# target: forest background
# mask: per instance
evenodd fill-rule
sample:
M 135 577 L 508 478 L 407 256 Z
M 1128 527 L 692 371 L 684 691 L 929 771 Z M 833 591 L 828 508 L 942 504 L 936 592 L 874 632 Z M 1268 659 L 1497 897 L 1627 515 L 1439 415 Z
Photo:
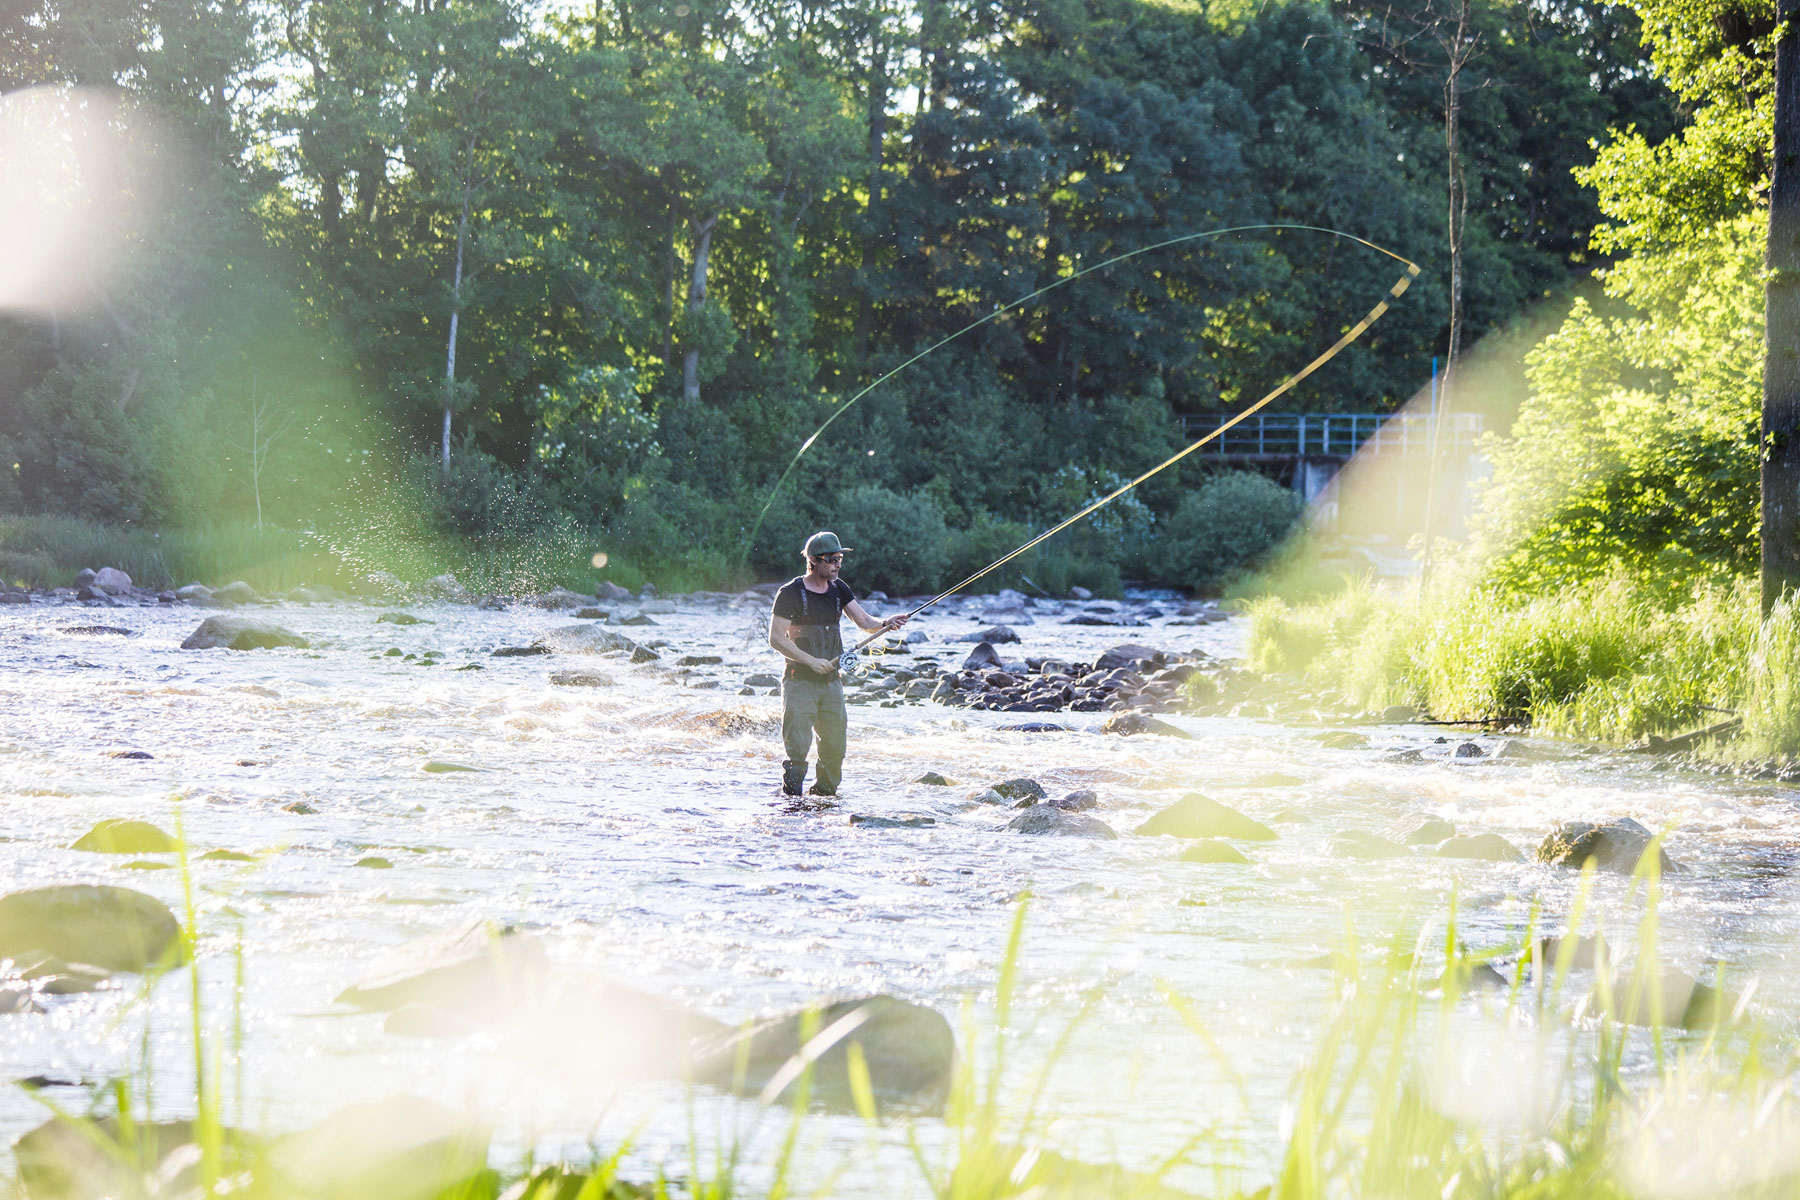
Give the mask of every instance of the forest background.
M 1421 390 L 1449 340 L 1446 68 L 1461 52 L 1459 164 L 1467 178 L 1462 345 L 1510 328 L 1556 331 L 1535 350 L 1521 430 L 1561 433 L 1500 444 L 1484 561 L 1518 586 L 1593 575 L 1629 559 L 1706 572 L 1748 570 L 1756 544 L 1754 342 L 1760 335 L 1760 195 L 1767 176 L 1769 6 L 1509 0 L 1238 4 L 1105 0 L 596 3 L 592 9 L 528 9 L 504 0 L 30 0 L 0 13 L 0 93 L 53 84 L 52 105 L 105 111 L 133 140 L 118 253 L 80 273 L 79 309 L 0 316 L 0 575 L 50 583 L 133 531 L 143 573 L 194 571 L 196 530 L 218 560 L 279 552 L 339 570 L 463 565 L 499 591 L 575 579 L 602 548 L 615 578 L 718 586 L 789 571 L 804 532 L 823 524 L 888 553 L 862 558 L 864 586 L 921 589 L 988 560 L 1180 446 L 1179 414 L 1234 410 L 1318 352 L 1392 282 L 1392 261 L 1315 233 L 1251 232 L 1154 252 L 1055 291 L 941 349 L 863 400 L 832 426 L 749 542 L 768 491 L 806 435 L 870 380 L 993 309 L 1112 255 L 1217 226 L 1292 222 L 1346 230 L 1419 260 L 1424 276 L 1380 324 L 1283 403 L 1301 411 L 1387 411 Z M 1262 548 L 1297 507 L 1277 486 L 1186 467 L 1159 477 L 1026 565 L 1037 584 L 1115 590 L 1122 575 L 1203 588 Z

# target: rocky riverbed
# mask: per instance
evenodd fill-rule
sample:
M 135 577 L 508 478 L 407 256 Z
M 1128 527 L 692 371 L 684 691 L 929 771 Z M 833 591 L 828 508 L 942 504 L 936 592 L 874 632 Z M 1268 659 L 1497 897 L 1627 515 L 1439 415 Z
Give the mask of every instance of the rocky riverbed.
M 243 586 L 147 594 L 101 570 L 75 590 L 0 596 L 0 890 L 122 889 L 55 896 L 140 913 L 139 959 L 78 939 L 45 946 L 50 892 L 0 908 L 0 1065 L 70 1107 L 137 1059 L 146 1035 L 165 1116 L 191 1102 L 185 971 L 141 989 L 159 912 L 185 911 L 171 834 L 187 838 L 200 936 L 194 956 L 215 1028 L 242 1030 L 242 1122 L 272 1132 L 310 1128 L 345 1104 L 406 1091 L 492 1123 L 499 1153 L 557 1152 L 636 1135 L 636 1161 L 684 1160 L 697 1102 L 705 1129 L 774 1139 L 757 1099 L 793 1047 L 804 1005 L 830 1001 L 897 1048 L 877 1073 L 884 1101 L 914 1115 L 930 1145 L 939 1088 L 972 998 L 977 1039 L 991 1039 L 992 991 L 1014 906 L 1030 897 L 1013 1058 L 1023 1094 L 1071 1016 L 1092 1006 L 1045 1093 L 1063 1153 L 1143 1167 L 1185 1142 L 1203 1109 L 1242 1161 L 1197 1163 L 1197 1179 L 1226 1166 L 1261 1186 L 1290 1079 L 1306 1057 L 1346 947 L 1385 945 L 1402 928 L 1430 946 L 1455 894 L 1459 934 L 1506 984 L 1522 973 L 1532 913 L 1555 932 L 1571 910 L 1583 861 L 1600 867 L 1584 927 L 1627 947 L 1640 910 L 1629 871 L 1664 832 L 1660 963 L 1698 1015 L 1729 1006 L 1791 1030 L 1787 975 L 1800 925 L 1788 900 L 1800 831 L 1791 789 L 1778 782 L 1705 777 L 1653 756 L 1408 723 L 1410 712 L 1356 713 L 1237 668 L 1240 624 L 1214 606 L 1155 594 L 1110 601 L 1013 595 L 959 598 L 923 615 L 852 687 L 851 751 L 841 798 L 795 802 L 779 794 L 777 661 L 765 640 L 768 594 L 470 596 L 452 581 L 369 580 L 355 598 L 322 587 L 266 598 Z M 865 1153 L 861 1121 L 825 1115 L 810 1153 L 823 1162 Z M 43 1109 L 20 1088 L 0 1093 L 0 1135 L 11 1138 L 41 1122 Z M 1204 1018 L 1232 1073 L 1183 1025 L 1171 991 Z M 762 1075 L 740 1083 L 718 1066 L 744 1046 Z M 880 1154 L 906 1155 L 898 1126 Z

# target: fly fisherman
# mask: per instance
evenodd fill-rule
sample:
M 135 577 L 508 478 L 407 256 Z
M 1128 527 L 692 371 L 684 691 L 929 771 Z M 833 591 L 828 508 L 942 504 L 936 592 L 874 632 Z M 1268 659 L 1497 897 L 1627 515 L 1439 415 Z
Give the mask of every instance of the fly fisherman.
M 799 795 L 807 772 L 807 758 L 815 730 L 818 736 L 818 770 L 811 794 L 829 796 L 837 793 L 845 750 L 847 721 L 843 685 L 836 665 L 844 650 L 840 629 L 841 617 L 847 614 L 858 627 L 868 632 L 897 629 L 907 622 L 905 614 L 878 621 L 862 608 L 849 586 L 838 578 L 846 551 L 834 533 L 822 531 L 807 539 L 803 551 L 808 570 L 782 586 L 776 594 L 769 634 L 770 645 L 787 659 L 783 680 L 784 794 Z

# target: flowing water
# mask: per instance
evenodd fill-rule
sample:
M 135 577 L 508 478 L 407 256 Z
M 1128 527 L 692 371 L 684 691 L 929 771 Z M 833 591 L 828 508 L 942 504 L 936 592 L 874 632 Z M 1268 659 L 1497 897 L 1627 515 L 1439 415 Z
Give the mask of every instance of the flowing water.
M 1144 1166 L 1211 1129 L 1194 1171 L 1208 1181 L 1267 1182 L 1283 1104 L 1339 988 L 1333 975 L 1303 962 L 1349 943 L 1438 941 L 1454 895 L 1461 938 L 1476 948 L 1518 940 L 1536 906 L 1552 926 L 1568 912 L 1578 880 L 1553 867 L 1411 858 L 1370 862 L 1327 857 L 1328 837 L 1424 809 L 1530 849 L 1556 820 L 1631 816 L 1659 830 L 1683 871 L 1661 885 L 1664 957 L 1692 973 L 1720 961 L 1736 983 L 1758 976 L 1757 1011 L 1783 1024 L 1798 923 L 1790 885 L 1800 827 L 1791 789 L 1670 772 L 1639 756 L 1574 753 L 1534 763 L 1450 757 L 1463 736 L 1417 726 L 1364 726 L 1367 748 L 1326 749 L 1315 727 L 1239 718 L 1167 716 L 1193 739 L 1100 734 L 1101 714 L 1008 715 L 913 704 L 853 706 L 844 793 L 836 810 L 791 814 L 780 795 L 779 697 L 736 694 L 746 676 L 777 669 L 746 600 L 683 599 L 631 636 L 666 641 L 662 662 L 635 667 L 618 658 L 492 657 L 572 618 L 529 608 L 411 607 L 431 624 L 376 624 L 380 609 L 345 603 L 254 610 L 312 639 L 311 650 L 180 651 L 204 611 L 38 605 L 0 609 L 0 890 L 78 881 L 135 886 L 182 909 L 180 873 L 64 848 L 102 817 L 182 823 L 193 848 L 255 852 L 259 861 L 194 863 L 202 971 L 217 1054 L 244 1038 L 226 1114 L 267 1130 L 296 1128 L 349 1101 L 406 1092 L 468 1106 L 495 1124 L 501 1154 L 575 1152 L 632 1138 L 634 1163 L 684 1169 L 691 1147 L 744 1137 L 750 1163 L 767 1163 L 783 1118 L 748 1102 L 665 1084 L 613 1085 L 486 1035 L 446 1041 L 397 1038 L 332 1000 L 390 946 L 478 914 L 536 930 L 561 970 L 603 974 L 736 1022 L 824 996 L 883 991 L 932 1004 L 951 1017 L 979 1061 L 991 1054 L 993 989 L 1016 903 L 1031 895 L 1007 1079 L 1019 1108 L 1070 1020 L 1082 1018 L 1039 1103 L 1046 1135 L 1065 1153 Z M 119 1074 L 149 1047 L 159 1111 L 193 1105 L 187 973 L 175 972 L 141 999 L 129 990 L 53 999 L 48 1013 L 0 1015 L 0 1074 L 92 1083 Z M 1117 629 L 1062 624 L 1081 604 L 1039 601 L 1014 653 L 1088 661 L 1119 640 L 1231 657 L 1243 633 L 1238 623 Z M 1130 836 L 1147 815 L 1196 788 L 1276 826 L 1279 841 L 1245 847 L 1251 866 L 1182 863 L 1174 839 Z M 986 784 L 1026 774 L 1053 794 L 1093 787 L 1117 842 L 1005 833 L 1011 811 L 969 802 Z M 898 1195 L 903 1128 L 870 1135 L 854 1118 L 820 1118 L 808 1131 L 810 1160 L 870 1173 Z M 959 664 L 983 604 L 970 600 L 927 613 L 911 660 Z M 1641 910 L 1624 879 L 1600 880 L 1596 910 L 1621 941 Z M 44 1118 L 38 1100 L 0 1089 L 0 1136 L 8 1139 Z M 853 814 L 933 816 L 933 828 L 871 830 L 848 824 Z M 552 687 L 549 673 L 574 668 L 608 673 L 612 686 Z M 1185 996 L 1215 1045 L 1185 1027 L 1169 995 Z M 723 666 L 672 670 L 681 654 L 722 655 Z M 1065 732 L 1003 732 L 1019 720 L 1054 720 Z M 231 991 L 241 952 L 244 990 L 235 1034 Z M 1403 747 L 1423 747 L 1425 762 L 1385 761 Z M 927 770 L 956 781 L 947 788 L 914 783 Z M 384 654 L 440 651 L 439 665 Z M 79 1107 L 81 1092 L 57 1087 L 55 1102 Z M 928 1147 L 942 1130 L 928 1119 L 916 1126 Z M 392 861 L 391 871 L 354 865 L 371 854 Z M 73 632 L 103 623 L 130 635 Z

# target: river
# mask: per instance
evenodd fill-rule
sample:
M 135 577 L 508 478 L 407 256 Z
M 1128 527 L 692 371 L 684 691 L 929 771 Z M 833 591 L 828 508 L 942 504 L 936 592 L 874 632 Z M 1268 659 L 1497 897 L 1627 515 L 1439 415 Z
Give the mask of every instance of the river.
M 1661 885 L 1664 957 L 1693 974 L 1721 961 L 1736 988 L 1757 977 L 1756 1011 L 1785 1029 L 1799 922 L 1791 898 L 1800 820 L 1790 787 L 1686 774 L 1650 758 L 1552 745 L 1544 762 L 1451 757 L 1465 739 L 1492 751 L 1500 740 L 1412 725 L 1360 725 L 1367 747 L 1327 749 L 1315 725 L 1231 717 L 1165 716 L 1193 738 L 1100 734 L 1102 712 L 1020 716 L 920 704 L 853 706 L 844 796 L 834 811 L 791 814 L 780 795 L 779 697 L 736 694 L 747 675 L 776 669 L 747 600 L 679 597 L 651 626 L 620 631 L 661 645 L 661 662 L 491 655 L 572 620 L 568 613 L 424 603 L 406 609 L 431 623 L 394 627 L 363 603 L 278 604 L 250 610 L 310 638 L 311 650 L 180 651 L 205 611 L 179 606 L 100 608 L 47 604 L 0 608 L 0 890 L 71 881 L 130 885 L 182 909 L 180 873 L 64 848 L 107 816 L 183 825 L 192 846 L 254 852 L 255 863 L 195 862 L 202 976 L 220 1046 L 232 1036 L 231 988 L 242 952 L 241 1055 L 227 1112 L 260 1129 L 294 1129 L 349 1101 L 404 1091 L 470 1107 L 495 1124 L 498 1155 L 577 1153 L 633 1139 L 632 1163 L 684 1172 L 691 1138 L 746 1137 L 753 1164 L 771 1156 L 781 1114 L 669 1085 L 614 1087 L 523 1059 L 485 1035 L 448 1042 L 398 1038 L 332 1000 L 390 946 L 478 914 L 534 929 L 561 969 L 602 973 L 734 1022 L 829 995 L 884 991 L 937 1006 L 990 1055 L 996 973 L 1016 905 L 1030 893 L 1006 1094 L 1020 1108 L 1067 1021 L 1091 1004 L 1041 1100 L 1042 1133 L 1067 1154 L 1144 1166 L 1212 1128 L 1190 1171 L 1205 1183 L 1267 1183 L 1283 1105 L 1339 987 L 1331 972 L 1297 964 L 1354 941 L 1438 940 L 1454 894 L 1461 938 L 1475 948 L 1518 941 L 1536 906 L 1553 926 L 1571 906 L 1577 877 L 1554 867 L 1411 857 L 1369 862 L 1328 857 L 1328 837 L 1424 810 L 1530 850 L 1556 820 L 1630 816 L 1668 833 L 1667 851 L 1685 869 Z M 0 1015 L 2 1073 L 92 1083 L 119 1074 L 149 1046 L 160 1111 L 192 1107 L 188 988 L 180 971 L 140 999 L 126 990 L 52 999 L 48 1013 Z M 1240 650 L 1241 622 L 1113 628 L 1063 624 L 1082 603 L 1038 601 L 1009 653 L 1088 661 L 1120 640 L 1229 658 Z M 1245 846 L 1250 866 L 1181 863 L 1174 839 L 1131 836 L 1138 822 L 1193 789 L 1276 825 L 1279 841 Z M 1027 774 L 1052 794 L 1092 787 L 1116 842 L 1004 833 L 1012 813 L 966 799 L 992 782 Z M 853 1118 L 821 1118 L 808 1130 L 808 1162 L 850 1164 L 846 1188 L 906 1156 L 898 1126 L 875 1139 Z M 959 664 L 985 602 L 952 602 L 920 618 L 911 660 Z M 1623 878 L 1601 879 L 1595 909 L 1623 941 L 1641 909 Z M 0 1136 L 9 1140 L 45 1116 L 25 1090 L 0 1088 Z M 851 814 L 933 816 L 930 829 L 859 829 Z M 613 686 L 553 687 L 552 670 L 603 670 Z M 1169 993 L 1187 997 L 1219 1051 L 1182 1025 Z M 1002 732 L 1021 720 L 1055 721 L 1065 732 Z M 668 665 L 687 653 L 724 660 L 683 673 Z M 914 783 L 927 770 L 954 780 L 948 788 Z M 1424 762 L 1390 761 L 1403 748 L 1422 748 Z M 79 1108 L 77 1087 L 47 1093 Z M 70 632 L 94 624 L 130 635 Z M 919 1123 L 928 1149 L 942 1130 Z

